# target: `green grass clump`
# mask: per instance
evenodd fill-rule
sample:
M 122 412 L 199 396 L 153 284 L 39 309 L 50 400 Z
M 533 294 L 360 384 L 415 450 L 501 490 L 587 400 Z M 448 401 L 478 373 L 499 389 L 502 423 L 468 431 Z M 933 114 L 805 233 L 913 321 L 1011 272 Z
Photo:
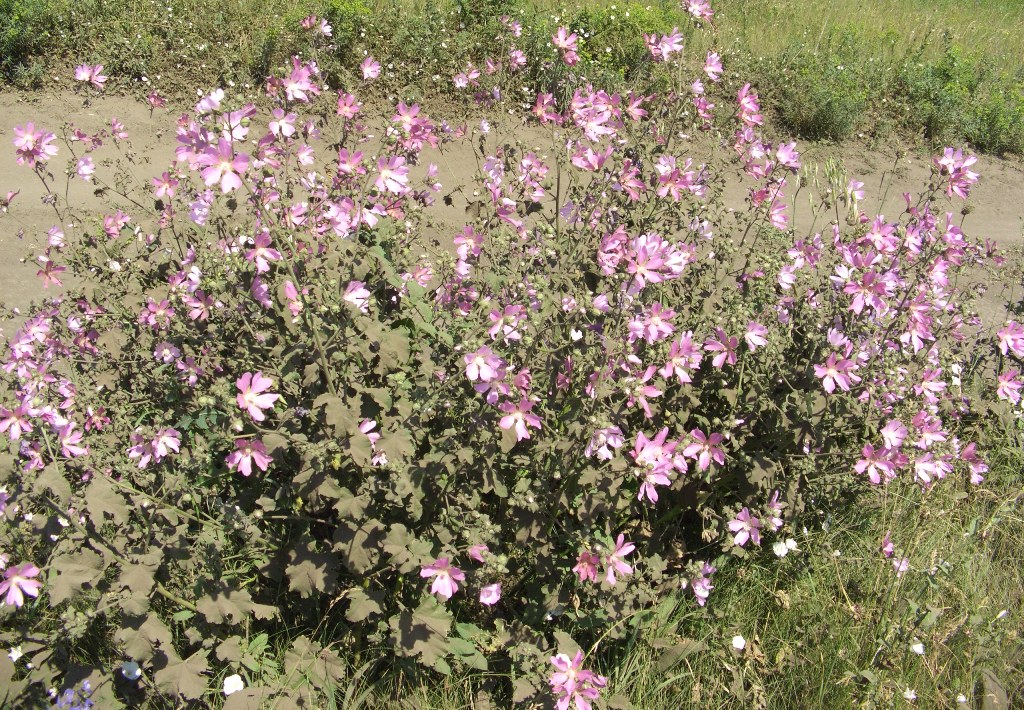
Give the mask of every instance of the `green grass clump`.
M 549 48 L 551 33 L 561 24 L 580 34 L 581 63 L 569 72 L 555 60 L 531 67 L 526 77 L 534 87 L 564 95 L 582 78 L 612 88 L 627 88 L 651 66 L 642 36 L 681 28 L 687 39 L 686 61 L 695 65 L 710 47 L 724 55 L 729 76 L 752 77 L 778 132 L 811 139 L 842 140 L 860 134 L 886 138 L 894 134 L 935 145 L 966 142 L 989 153 L 1024 153 L 1024 34 L 1009 29 L 1024 26 L 1024 5 L 1006 0 L 981 0 L 968 4 L 942 0 L 886 0 L 868 5 L 840 0 L 812 13 L 799 0 L 718 0 L 712 35 L 696 32 L 686 11 L 674 0 L 583 3 L 546 0 L 239 0 L 230 4 L 209 0 L 0 0 L 0 76 L 22 87 L 39 87 L 47 65 L 85 61 L 102 62 L 115 81 L 159 75 L 171 85 L 225 83 L 260 84 L 271 68 L 308 49 L 309 39 L 297 22 L 308 13 L 327 18 L 335 30 L 330 52 L 316 58 L 333 85 L 343 84 L 365 52 L 390 58 L 388 87 L 412 98 L 451 92 L 451 75 L 488 56 L 503 57 L 510 48 L 499 19 L 506 14 L 520 20 L 525 33 L 516 46 L 536 57 L 554 57 Z

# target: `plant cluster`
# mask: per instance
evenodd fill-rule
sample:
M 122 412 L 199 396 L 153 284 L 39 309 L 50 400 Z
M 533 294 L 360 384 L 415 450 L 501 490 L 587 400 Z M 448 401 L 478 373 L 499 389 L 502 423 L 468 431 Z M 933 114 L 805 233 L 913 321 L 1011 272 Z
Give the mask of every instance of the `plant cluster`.
M 205 702 L 225 692 L 232 708 L 321 700 L 354 673 L 480 671 L 479 690 L 500 701 L 536 701 L 583 709 L 612 688 L 589 659 L 631 637 L 665 596 L 686 589 L 695 608 L 713 605 L 717 569 L 790 550 L 794 518 L 900 477 L 922 489 L 979 484 L 988 470 L 977 437 L 982 422 L 1019 412 L 1024 328 L 1011 321 L 994 338 L 974 314 L 959 276 L 999 258 L 963 233 L 946 201 L 965 198 L 976 180 L 975 156 L 950 148 L 936 158 L 933 180 L 894 218 L 865 214 L 863 186 L 835 172 L 817 199 L 822 231 L 796 234 L 789 200 L 805 189 L 796 143 L 767 143 L 759 97 L 750 83 L 733 93 L 720 85 L 722 57 L 709 51 L 697 76 L 684 72 L 679 28 L 642 40 L 667 97 L 581 86 L 568 97 L 538 92 L 530 119 L 551 132 L 552 150 L 539 154 L 514 141 L 494 141 L 486 120 L 477 131 L 432 119 L 418 105 L 401 102 L 379 131 L 370 126 L 359 95 L 326 91 L 318 64 L 296 58 L 264 81 L 269 114 L 215 89 L 178 120 L 176 160 L 146 186 L 107 183 L 92 154 L 129 138 L 120 121 L 92 136 L 68 125 L 61 137 L 31 123 L 14 129 L 15 160 L 45 184 L 56 216 L 38 272 L 45 285 L 59 284 L 68 269 L 80 284 L 29 315 L 4 355 L 2 527 L 4 617 L 0 641 L 20 650 L 7 685 L 9 697 L 86 703 Z M 503 108 L 504 86 L 535 61 L 573 67 L 587 46 L 570 27 L 558 26 L 541 54 L 520 44 L 521 26 L 504 17 L 504 54 L 483 58 L 450 79 L 488 107 Z M 467 138 L 479 143 L 480 161 L 468 220 L 445 252 L 422 256 L 430 208 L 441 192 L 433 156 Z M 111 195 L 110 215 L 84 216 L 56 193 L 55 165 L 66 154 L 68 179 L 91 181 Z M 684 136 L 719 123 L 732 133 L 716 161 L 696 163 Z M 723 170 L 737 164 L 751 185 L 745 210 L 723 204 Z M 84 64 L 77 77 L 97 91 L 104 85 L 103 66 Z M 699 28 L 713 15 L 706 2 L 690 0 L 685 9 Z M 331 23 L 309 15 L 300 24 L 321 41 Z M 380 77 L 381 63 L 367 56 L 358 69 L 367 83 Z M 288 630 L 289 648 L 275 658 L 270 644 Z M 112 651 L 122 659 L 114 670 L 98 661 Z M 336 118 L 313 120 L 326 101 Z M 315 146 L 332 150 L 323 165 Z

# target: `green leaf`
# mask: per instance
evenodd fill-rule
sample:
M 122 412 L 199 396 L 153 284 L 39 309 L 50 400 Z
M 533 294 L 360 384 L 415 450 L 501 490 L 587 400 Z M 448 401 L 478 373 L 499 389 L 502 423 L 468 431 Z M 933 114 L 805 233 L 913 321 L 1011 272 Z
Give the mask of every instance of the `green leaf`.
M 143 594 L 148 594 L 155 584 L 155 577 L 161 563 L 160 559 L 161 554 L 157 552 L 145 556 L 134 562 L 122 562 L 122 569 L 116 585 L 116 589 L 127 589 L 134 593 Z
M 106 476 L 99 475 L 93 477 L 85 491 L 85 508 L 96 525 L 101 524 L 108 515 L 116 525 L 122 525 L 128 521 L 130 508 L 124 497 Z
M 352 588 L 349 593 L 349 607 L 345 615 L 347 620 L 354 623 L 361 622 L 371 617 L 382 614 L 384 610 L 382 603 L 383 594 L 376 591 L 365 591 L 359 588 Z
M 416 539 L 403 524 L 395 524 L 388 532 L 383 548 L 384 552 L 390 557 L 392 564 L 397 566 L 399 573 L 406 574 L 413 572 L 430 558 L 431 546 L 428 542 Z
M 300 683 L 307 683 L 318 689 L 327 690 L 341 681 L 347 676 L 348 668 L 334 650 L 324 648 L 304 635 L 293 641 L 292 648 L 285 654 L 284 667 L 286 676 Z
M 57 504 L 62 510 L 68 506 L 71 496 L 71 486 L 55 465 L 49 464 L 36 475 L 32 485 L 33 493 L 45 495 L 48 490 L 55 498 Z
M 334 543 L 333 550 L 338 553 L 342 561 L 349 570 L 358 574 L 364 574 L 376 566 L 379 562 L 385 539 L 385 527 L 378 521 L 372 519 L 359 524 L 351 522 L 343 522 L 336 529 L 334 536 Z
M 376 446 L 386 454 L 389 462 L 408 461 L 415 453 L 416 447 L 412 437 L 409 431 L 405 429 L 400 430 L 383 434 Z
M 477 649 L 475 645 L 458 637 L 449 639 L 449 651 L 460 656 L 465 656 L 477 653 Z
M 102 556 L 87 547 L 72 553 L 67 553 L 52 559 L 49 566 L 49 597 L 51 606 L 55 606 L 78 595 L 84 587 L 93 587 L 103 576 L 104 568 Z
M 179 696 L 189 700 L 199 700 L 207 690 L 207 682 L 204 676 L 209 669 L 206 650 L 200 650 L 185 660 L 170 655 L 166 666 L 156 671 L 154 678 L 157 688 L 166 693 Z
M 381 341 L 378 355 L 382 366 L 388 369 L 394 369 L 404 364 L 409 360 L 411 352 L 409 336 L 403 328 L 394 328 L 387 333 Z
M 348 438 L 348 451 L 354 463 L 361 468 L 369 467 L 372 461 L 373 451 L 372 445 L 368 437 L 361 433 L 357 433 Z
M 197 600 L 196 607 L 208 622 L 217 624 L 226 622 L 232 625 L 240 623 L 252 609 L 252 598 L 248 591 L 231 589 L 216 591 Z
M 144 616 L 125 616 L 121 622 L 121 627 L 115 634 L 116 641 L 123 645 L 123 650 L 128 657 L 139 662 L 145 662 L 152 658 L 157 650 L 166 649 L 173 653 L 172 635 L 169 629 L 153 612 Z
M 236 663 L 241 662 L 243 653 L 241 646 L 241 638 L 238 636 L 231 636 L 218 644 L 215 653 L 216 657 L 223 662 L 232 662 Z
M 558 652 L 567 654 L 571 657 L 581 650 L 579 646 L 568 633 L 560 631 L 555 631 L 553 635 L 555 639 Z
M 451 614 L 432 596 L 427 596 L 414 611 L 406 610 L 388 620 L 391 630 L 390 640 L 397 656 L 417 656 L 423 664 L 432 667 L 447 653 L 447 636 L 452 624 Z
M 310 542 L 305 548 L 296 548 L 290 551 L 289 556 L 290 563 L 286 568 L 285 572 L 288 577 L 290 589 L 299 593 L 302 598 L 308 598 L 316 592 L 325 593 L 333 593 L 336 587 L 337 575 L 334 556 L 318 552 Z
M 502 429 L 500 444 L 501 451 L 504 453 L 508 453 L 515 447 L 518 442 L 517 436 L 513 427 L 506 429 Z
M 359 414 L 358 410 L 336 395 L 324 394 L 314 399 L 313 409 L 323 409 L 326 424 L 333 428 L 335 437 L 341 437 L 358 434 Z

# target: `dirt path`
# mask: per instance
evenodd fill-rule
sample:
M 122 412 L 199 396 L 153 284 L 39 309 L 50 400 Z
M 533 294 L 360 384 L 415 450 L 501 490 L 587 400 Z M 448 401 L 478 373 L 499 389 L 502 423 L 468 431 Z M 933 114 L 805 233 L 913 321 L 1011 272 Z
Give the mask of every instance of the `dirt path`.
M 96 152 L 97 172 L 109 174 L 116 161 L 130 178 L 143 184 L 166 168 L 174 156 L 175 115 L 161 110 L 151 115 L 148 106 L 126 97 L 101 97 L 86 105 L 83 97 L 69 93 L 36 95 L 0 92 L 0 195 L 21 190 L 7 214 L 0 214 L 0 302 L 25 311 L 34 300 L 56 293 L 54 287 L 44 292 L 34 259 L 45 249 L 47 231 L 58 222 L 53 208 L 42 201 L 47 191 L 29 168 L 14 163 L 13 127 L 28 122 L 59 134 L 67 122 L 90 134 L 110 125 L 111 116 L 121 120 L 129 132 L 129 139 L 115 146 L 108 144 Z M 895 149 L 868 152 L 856 147 L 800 145 L 804 165 L 823 164 L 829 159 L 841 161 L 850 177 L 865 183 L 867 209 L 894 217 L 903 210 L 903 192 L 920 190 L 928 178 L 930 167 L 928 157 L 911 155 L 896 160 Z M 971 193 L 964 229 L 973 236 L 990 239 L 1003 248 L 1024 247 L 1024 163 L 983 156 L 974 167 L 982 177 Z M 469 142 L 462 142 L 436 158 L 444 193 L 470 182 L 478 163 Z M 470 191 L 453 193 L 450 206 L 439 200 L 430 218 L 441 240 L 447 240 L 463 226 Z M 71 181 L 68 199 L 81 207 L 80 214 L 95 215 L 113 211 L 111 206 L 93 193 L 94 187 L 77 179 Z M 509 124 L 495 128 L 493 136 L 510 135 L 541 147 L 549 141 L 548 132 Z M 68 150 L 62 145 L 60 154 L 49 164 L 58 190 L 63 193 L 65 180 L 62 172 L 69 167 Z M 731 180 L 726 195 L 728 205 L 740 210 L 747 190 L 738 180 Z M 805 198 L 796 205 L 795 228 L 805 231 L 809 226 L 809 210 Z M 695 163 L 714 146 L 694 144 Z M 964 204 L 951 202 L 949 209 L 959 212 Z M 13 325 L 0 319 L 0 328 Z M 884 191 L 886 196 L 881 202 L 877 196 Z

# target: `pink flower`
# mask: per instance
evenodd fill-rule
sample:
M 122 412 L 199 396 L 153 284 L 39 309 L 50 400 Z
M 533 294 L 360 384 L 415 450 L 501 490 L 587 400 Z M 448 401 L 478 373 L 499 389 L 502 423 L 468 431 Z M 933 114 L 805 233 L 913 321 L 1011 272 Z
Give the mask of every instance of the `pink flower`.
M 675 374 L 681 383 L 685 384 L 693 382 L 689 372 L 699 369 L 703 355 L 701 349 L 692 342 L 693 331 L 687 331 L 671 344 L 668 361 L 659 371 L 662 376 L 667 378 Z
M 74 431 L 75 426 L 74 422 L 69 422 L 57 431 L 61 448 L 62 455 L 70 458 L 89 454 L 88 447 L 83 447 L 79 445 L 83 437 L 82 431 Z
M 369 80 L 376 79 L 381 74 L 381 65 L 371 56 L 366 57 L 361 64 L 360 67 L 362 74 L 364 80 Z
M 285 91 L 285 97 L 289 101 L 309 102 L 311 96 L 319 95 L 320 89 L 311 79 L 316 66 L 312 64 L 302 64 L 296 56 L 292 58 L 293 67 L 288 77 L 283 82 L 283 87 Z
M 431 564 L 421 568 L 420 576 L 424 578 L 434 578 L 429 592 L 437 595 L 447 602 L 458 590 L 458 582 L 465 580 L 465 572 L 451 565 L 448 557 L 441 557 Z
M 721 433 L 713 433 L 708 437 L 700 429 L 693 429 L 690 436 L 695 440 L 686 447 L 683 452 L 684 456 L 697 459 L 699 469 L 703 471 L 707 470 L 713 462 L 723 466 L 725 462 L 724 450 L 718 445 L 725 440 Z
M 872 445 L 866 443 L 862 449 L 862 457 L 854 466 L 856 473 L 867 475 L 870 482 L 877 485 L 881 483 L 883 477 L 889 482 L 896 474 L 896 470 L 889 456 L 890 450 L 885 447 L 876 451 Z
M 408 192 L 409 172 L 405 158 L 400 156 L 393 156 L 389 158 L 380 157 L 377 166 L 379 174 L 374 186 L 381 191 L 387 191 L 398 195 L 402 195 Z
M 269 409 L 281 396 L 273 393 L 262 394 L 273 386 L 273 381 L 260 372 L 252 373 L 246 372 L 235 382 L 239 392 L 236 398 L 238 406 L 248 412 L 255 422 L 261 422 L 265 420 L 265 416 L 262 410 Z
M 909 558 L 903 557 L 898 559 L 894 558 L 891 561 L 893 565 L 897 578 L 901 578 L 909 570 Z
M 620 428 L 616 426 L 612 426 L 597 430 L 592 436 L 585 450 L 585 456 L 591 456 L 596 455 L 599 460 L 611 460 L 614 455 L 611 448 L 620 448 L 624 443 L 624 437 Z
M 766 327 L 754 321 L 750 321 L 747 326 L 747 330 L 744 336 L 744 338 L 750 350 L 753 351 L 759 347 L 767 345 L 767 341 L 766 336 L 768 332 Z
M 364 282 L 360 281 L 351 281 L 348 285 L 343 295 L 343 300 L 353 305 L 363 313 L 368 315 L 369 311 L 368 305 L 371 295 Z
M 104 67 L 102 64 L 92 66 L 85 64 L 75 66 L 75 79 L 79 81 L 91 83 L 97 90 L 102 90 L 108 77 L 101 74 Z
M 559 27 L 554 35 L 552 35 L 552 43 L 558 48 L 563 50 L 575 52 L 578 48 L 577 43 L 578 37 L 575 33 L 571 33 L 564 27 Z
M 720 369 L 726 364 L 735 365 L 737 362 L 737 357 L 736 350 L 739 344 L 739 340 L 736 336 L 729 337 L 721 328 L 716 327 L 715 332 L 715 336 L 706 340 L 704 344 L 704 349 L 708 351 L 717 353 L 714 357 L 712 361 L 713 366 Z
M 199 165 L 206 166 L 200 173 L 207 187 L 219 184 L 224 194 L 241 188 L 243 184 L 240 176 L 247 172 L 249 164 L 249 156 L 243 153 L 235 154 L 231 141 L 221 138 L 216 147 L 210 146 L 204 153 L 199 156 L 197 161 Z
M 706 0 L 685 0 L 687 11 L 695 18 L 699 20 L 710 20 L 714 13 L 708 1 Z
M 157 464 L 172 451 L 178 454 L 180 446 L 180 432 L 172 428 L 164 428 L 157 431 L 151 441 L 149 442 L 148 451 Z
M 85 156 L 78 161 L 76 165 L 76 174 L 85 181 L 91 182 L 96 169 L 93 161 L 91 157 Z
M 499 357 L 487 346 L 482 346 L 476 351 L 464 356 L 464 361 L 466 365 L 466 376 L 472 382 L 478 381 L 486 383 L 496 379 L 505 378 L 506 361 Z
M 580 649 L 571 660 L 567 654 L 559 654 L 550 659 L 556 670 L 549 679 L 549 683 L 557 698 L 556 710 L 568 710 L 570 704 L 574 704 L 576 710 L 593 710 L 590 701 L 599 698 L 600 690 L 607 686 L 607 678 L 582 667 L 583 653 Z
M 539 429 L 543 427 L 539 417 L 530 413 L 535 403 L 523 397 L 517 405 L 510 402 L 505 402 L 500 405 L 500 409 L 507 414 L 499 421 L 499 426 L 504 429 L 514 428 L 516 434 L 517 442 L 522 440 L 531 438 L 529 432 L 528 427 Z
M 487 545 L 483 544 L 476 544 L 470 546 L 467 551 L 468 556 L 475 561 L 481 563 L 485 563 L 485 555 L 489 553 L 489 549 Z
M 226 457 L 226 464 L 230 470 L 236 470 L 245 477 L 251 476 L 253 463 L 265 472 L 272 460 L 267 454 L 265 446 L 260 439 L 246 440 L 240 439 L 235 441 L 236 449 Z
M 255 262 L 257 273 L 265 273 L 270 271 L 270 261 L 279 261 L 282 257 L 281 252 L 273 248 L 269 232 L 264 231 L 259 233 L 255 236 L 253 248 L 247 251 L 245 257 L 247 261 Z
M 59 152 L 53 143 L 56 139 L 55 134 L 44 131 L 36 131 L 33 122 L 28 122 L 24 127 L 15 126 L 13 130 L 14 134 L 13 142 L 16 148 L 17 164 L 22 165 L 26 163 L 31 167 L 36 167 L 37 163 L 45 163 Z
M 583 551 L 578 555 L 577 564 L 571 569 L 578 577 L 580 582 L 589 581 L 596 583 L 597 579 L 598 566 L 600 559 L 596 554 L 590 551 Z
M 895 548 L 890 536 L 890 532 L 887 531 L 883 539 L 880 550 L 885 558 L 892 558 L 895 553 Z
M 851 382 L 856 376 L 850 374 L 855 366 L 853 361 L 840 357 L 831 352 L 824 365 L 814 364 L 815 377 L 821 378 L 824 390 L 831 395 L 837 386 L 844 391 L 851 391 Z
M 946 192 L 949 197 L 955 194 L 963 199 L 967 199 L 971 187 L 978 179 L 978 174 L 968 169 L 972 165 L 977 161 L 977 157 L 972 155 L 964 156 L 963 151 L 959 149 L 955 150 L 951 147 L 946 147 L 942 157 L 933 158 L 933 162 L 942 175 L 948 176 L 948 180 Z
M 481 589 L 479 599 L 481 603 L 488 606 L 492 606 L 500 600 L 502 591 L 500 583 L 496 583 L 486 586 Z
M 164 171 L 159 177 L 152 178 L 151 183 L 154 188 L 154 194 L 158 199 L 169 198 L 169 199 L 174 197 L 176 189 L 180 183 L 175 177 L 171 176 L 168 172 Z
M 1020 403 L 1021 399 L 1021 391 L 1024 386 L 1019 376 L 1019 370 L 1012 369 L 998 376 L 997 380 L 998 382 L 996 390 L 997 397 L 1002 400 L 1007 400 L 1016 405 Z
M 616 573 L 623 575 L 628 575 L 633 572 L 633 568 L 624 561 L 624 557 L 628 555 L 635 550 L 635 546 L 631 542 L 626 542 L 623 534 L 619 534 L 616 543 L 616 549 L 604 560 L 605 568 L 605 579 L 609 585 L 613 585 L 617 584 Z
M 751 85 L 747 82 L 739 91 L 737 95 L 737 101 L 739 105 L 739 116 L 741 120 L 746 126 L 750 127 L 763 124 L 763 116 L 759 113 L 760 109 L 757 93 L 751 90 Z
M 759 520 L 751 515 L 748 509 L 744 507 L 734 520 L 728 523 L 729 530 L 736 533 L 733 541 L 735 545 L 742 547 L 749 541 L 753 541 L 754 545 L 760 545 L 760 536 L 761 524 Z
M 339 93 L 336 113 L 346 119 L 354 119 L 361 109 L 362 105 L 354 95 L 347 93 Z
M 1024 326 L 1014 321 L 1008 321 L 1007 325 L 997 332 L 999 350 L 1004 356 L 1011 352 L 1016 356 L 1020 358 L 1024 358 Z
M 706 57 L 706 61 L 704 67 L 704 71 L 711 80 L 715 82 L 719 81 L 723 70 L 721 58 L 719 54 L 709 51 Z
M 888 422 L 880 431 L 883 439 L 884 446 L 889 449 L 896 450 L 900 448 L 908 435 L 908 429 L 900 420 L 894 419 Z
M 4 578 L 0 585 L 0 594 L 6 595 L 4 601 L 7 605 L 20 608 L 24 603 L 26 595 L 36 598 L 39 594 L 42 583 L 34 578 L 40 574 L 40 569 L 31 563 L 25 563 L 21 565 L 7 568 L 4 572 Z
M 689 578 L 684 578 L 682 584 L 683 589 L 690 587 L 695 595 L 698 605 L 704 607 L 711 591 L 714 587 L 711 582 L 711 577 L 718 569 L 706 562 L 701 562 L 699 570 L 695 570 L 695 575 Z

